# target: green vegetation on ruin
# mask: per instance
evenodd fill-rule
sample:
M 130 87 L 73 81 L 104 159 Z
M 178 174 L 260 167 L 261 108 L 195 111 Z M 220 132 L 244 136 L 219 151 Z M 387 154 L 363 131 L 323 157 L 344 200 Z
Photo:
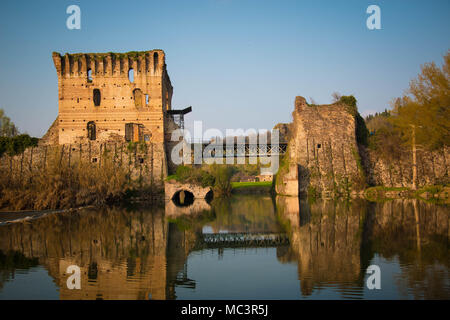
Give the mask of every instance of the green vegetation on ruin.
M 357 99 L 352 95 L 347 96 L 341 96 L 338 102 L 343 104 L 347 106 L 347 111 L 355 118 L 356 122 L 356 138 L 359 145 L 368 146 L 368 140 L 369 132 L 367 128 L 364 120 L 358 111 L 357 104 Z

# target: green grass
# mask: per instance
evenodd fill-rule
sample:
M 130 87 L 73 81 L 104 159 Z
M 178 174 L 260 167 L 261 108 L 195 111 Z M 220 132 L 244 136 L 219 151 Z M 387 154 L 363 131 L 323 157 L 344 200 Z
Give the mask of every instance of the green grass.
M 436 194 L 438 194 L 444 190 L 444 186 L 440 185 L 433 185 L 431 186 L 425 186 L 416 191 L 416 195 L 420 195 L 426 192 L 427 192 L 433 195 Z
M 165 180 L 168 181 L 173 180 L 177 180 L 178 178 L 176 174 L 171 174 L 173 175 L 168 175 Z
M 231 184 L 233 189 L 244 188 L 253 187 L 257 186 L 258 187 L 270 187 L 272 186 L 272 182 L 270 181 L 262 181 L 258 182 L 232 182 Z

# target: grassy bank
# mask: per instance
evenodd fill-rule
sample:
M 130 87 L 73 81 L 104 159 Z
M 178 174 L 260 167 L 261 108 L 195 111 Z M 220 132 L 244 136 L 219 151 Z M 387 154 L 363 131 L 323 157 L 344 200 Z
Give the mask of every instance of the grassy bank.
M 232 193 L 257 194 L 266 193 L 271 193 L 272 191 L 272 182 L 270 181 L 262 181 L 260 182 L 233 182 L 231 183 L 232 189 Z
M 367 188 L 364 192 L 364 196 L 367 200 L 372 201 L 386 201 L 394 199 L 409 198 L 416 198 L 427 201 L 449 203 L 450 190 L 450 186 L 442 185 L 435 185 L 431 186 L 423 186 L 417 190 L 413 190 L 409 188 L 405 187 L 390 187 L 378 186 Z

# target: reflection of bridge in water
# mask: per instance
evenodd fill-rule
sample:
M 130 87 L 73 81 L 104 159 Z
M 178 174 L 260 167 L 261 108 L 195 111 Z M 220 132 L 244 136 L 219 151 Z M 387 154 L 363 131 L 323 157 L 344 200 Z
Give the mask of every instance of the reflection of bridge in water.
M 289 245 L 289 236 L 285 233 L 261 232 L 255 233 L 204 233 L 197 242 L 196 249 L 203 248 L 211 248 L 230 247 L 234 248 L 241 247 L 273 247 L 285 245 Z

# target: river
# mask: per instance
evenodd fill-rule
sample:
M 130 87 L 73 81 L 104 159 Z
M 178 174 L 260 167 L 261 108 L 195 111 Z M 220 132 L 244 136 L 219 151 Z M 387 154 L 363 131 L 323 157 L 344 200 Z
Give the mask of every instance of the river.
M 261 195 L 236 195 L 228 199 L 219 199 L 209 202 L 196 200 L 191 206 L 178 207 L 172 201 L 160 206 L 110 207 L 51 213 L 0 226 L 0 299 L 274 299 L 450 299 L 449 206 L 409 200 L 396 200 L 374 203 L 363 200 L 306 200 L 289 197 L 272 197 Z M 379 266 L 381 289 L 368 289 L 367 280 L 370 275 L 367 271 L 370 265 Z M 79 266 L 81 289 L 68 289 L 68 266 Z

